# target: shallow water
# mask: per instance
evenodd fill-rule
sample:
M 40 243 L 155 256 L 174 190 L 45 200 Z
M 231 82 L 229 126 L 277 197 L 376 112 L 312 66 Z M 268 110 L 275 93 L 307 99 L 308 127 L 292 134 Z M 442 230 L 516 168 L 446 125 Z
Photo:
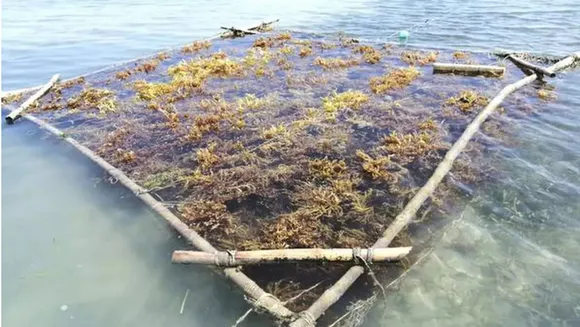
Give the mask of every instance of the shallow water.
M 241 297 L 206 269 L 170 265 L 170 251 L 185 246 L 168 227 L 122 189 L 97 180 L 101 172 L 75 152 L 22 120 L 17 125 L 2 129 L 2 244 L 3 322 L 6 326 L 121 325 L 231 325 L 247 308 Z M 404 278 L 398 290 L 388 296 L 386 309 L 376 307 L 366 325 L 413 326 L 433 325 L 530 326 L 580 326 L 580 143 L 575 141 L 580 137 L 580 72 L 573 72 L 549 82 L 555 86 L 559 98 L 514 126 L 514 144 L 504 146 L 497 165 L 510 176 L 501 183 L 476 192 L 468 208 L 437 245 L 432 255 Z M 187 2 L 170 0 L 163 3 L 96 1 L 89 2 L 37 1 L 34 7 L 23 1 L 7 0 L 2 2 L 2 90 L 38 85 L 57 72 L 70 77 L 216 33 L 220 25 L 245 26 L 261 20 L 280 18 L 282 27 L 326 33 L 342 30 L 370 40 L 392 41 L 397 30 L 410 28 L 412 44 L 477 50 L 512 49 L 560 55 L 580 50 L 580 9 L 574 1 L 491 1 L 466 2 L 454 1 L 289 1 Z M 180 308 L 186 289 L 190 290 L 182 316 Z

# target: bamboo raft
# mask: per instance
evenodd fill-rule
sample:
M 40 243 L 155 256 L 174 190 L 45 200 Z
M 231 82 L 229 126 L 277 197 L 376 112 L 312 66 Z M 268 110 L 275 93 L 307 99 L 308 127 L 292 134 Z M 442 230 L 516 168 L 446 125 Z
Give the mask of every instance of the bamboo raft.
M 515 56 L 506 57 L 528 76 L 507 85 L 488 102 L 463 130 L 423 184 L 413 195 L 400 212 L 370 247 L 352 246 L 327 248 L 303 246 L 310 243 L 299 244 L 301 248 L 280 248 L 256 249 L 243 244 L 250 250 L 228 250 L 218 249 L 208 241 L 224 223 L 218 219 L 212 226 L 196 225 L 194 229 L 188 220 L 154 197 L 156 191 L 165 189 L 159 186 L 147 187 L 140 185 L 124 171 L 104 159 L 102 154 L 96 152 L 66 132 L 27 112 L 36 103 L 42 102 L 43 96 L 54 90 L 53 100 L 40 104 L 40 108 L 51 108 L 57 105 L 63 91 L 58 85 L 77 85 L 79 78 L 58 82 L 60 76 L 56 75 L 43 86 L 1 94 L 3 98 L 16 98 L 24 94 L 30 96 L 6 117 L 6 123 L 13 124 L 22 117 L 38 125 L 74 147 L 101 167 L 112 177 L 129 189 L 148 206 L 162 217 L 199 251 L 174 251 L 172 258 L 173 263 L 200 264 L 214 266 L 222 269 L 223 274 L 241 289 L 253 307 L 234 324 L 240 324 L 252 311 L 269 313 L 279 322 L 293 326 L 314 326 L 322 315 L 334 304 L 341 299 L 358 278 L 367 272 L 375 286 L 385 291 L 374 271 L 387 262 L 404 260 L 413 251 L 411 246 L 390 247 L 393 241 L 405 230 L 436 191 L 482 125 L 512 93 L 544 76 L 555 77 L 557 72 L 571 66 L 580 59 L 579 51 L 546 68 L 540 67 Z M 305 309 L 297 313 L 287 306 L 319 286 L 322 281 L 284 301 L 265 290 L 243 272 L 241 268 L 263 269 L 261 264 L 289 265 L 304 261 L 314 265 L 331 262 L 349 268 L 344 275 L 326 288 L 320 296 Z M 401 58 L 413 67 L 431 65 L 434 73 L 440 73 L 501 78 L 508 73 L 508 67 L 485 65 L 434 62 L 431 55 L 422 56 L 416 53 L 402 53 Z M 254 36 L 254 48 L 276 47 L 267 42 L 280 43 L 280 51 L 290 51 L 286 45 L 290 38 L 275 36 L 268 38 L 271 22 L 245 29 L 225 28 L 224 38 Z M 324 114 L 316 122 L 298 120 L 293 123 L 319 127 L 323 122 L 336 120 L 341 110 L 356 109 L 367 101 L 364 95 L 355 94 L 356 98 L 348 107 L 332 102 L 346 93 L 336 93 L 323 99 Z M 335 175 L 346 179 L 344 162 L 315 159 L 310 161 L 310 171 L 318 177 L 336 182 Z M 363 162 L 363 170 L 375 179 L 392 177 L 383 170 L 389 161 L 359 151 L 357 155 Z M 362 61 L 370 67 L 391 51 L 387 46 L 382 54 L 371 47 L 360 46 L 357 41 L 338 45 L 362 55 Z M 260 130 L 265 141 L 246 152 L 250 154 L 259 147 L 275 144 L 290 133 L 288 126 Z M 327 70 L 338 70 L 361 64 L 350 58 L 332 61 L 319 57 L 313 62 Z M 449 106 L 457 106 L 465 112 L 478 102 L 482 102 L 480 97 L 467 93 L 450 99 Z M 322 199 L 324 205 L 311 212 L 317 217 L 342 216 L 344 208 L 327 206 L 329 201 L 334 201 L 335 197 L 329 196 Z M 350 208 L 362 215 L 369 215 L 372 209 L 360 203 L 361 199 L 352 188 L 347 194 Z M 199 166 L 216 164 L 215 149 L 211 145 L 197 152 Z M 382 94 L 391 81 L 388 76 L 371 79 L 370 86 L 374 93 Z M 135 161 L 133 152 L 116 150 L 114 158 L 118 158 L 117 165 L 126 164 L 125 170 Z M 314 46 L 308 41 L 298 40 L 299 58 L 308 57 Z M 413 135 L 400 139 L 394 133 L 387 140 L 386 147 L 398 145 L 413 139 Z M 260 102 L 250 96 L 238 104 L 254 111 Z M 176 123 L 169 108 L 154 108 L 168 120 L 167 124 Z M 227 213 L 219 206 L 212 209 L 211 218 L 222 217 Z M 125 74 L 116 73 L 119 80 L 142 73 L 128 70 Z M 191 215 L 202 214 L 209 207 L 194 207 Z M 201 49 L 183 48 L 183 53 L 200 51 L 205 45 L 194 43 Z M 219 52 L 207 58 L 225 59 L 225 54 Z M 396 169 L 404 172 L 406 161 L 401 161 Z M 352 126 L 364 129 L 364 122 L 356 121 Z M 225 104 L 210 100 L 205 104 L 221 106 Z M 410 71 L 412 78 L 401 87 L 407 86 L 416 76 L 414 71 Z M 99 103 L 105 113 L 110 103 Z M 319 43 L 322 49 L 332 49 L 327 43 Z M 235 192 L 244 193 L 244 189 L 238 185 Z M 57 123 L 63 123 L 58 116 L 51 118 Z M 347 116 L 350 125 L 357 117 Z M 312 198 L 298 198 L 311 204 Z M 280 58 L 277 64 L 282 68 L 285 64 Z M 44 113 L 37 105 L 34 113 Z M 194 175 L 199 179 L 208 178 L 207 175 Z M 399 82 L 410 76 L 397 76 Z M 171 182 L 162 187 L 175 188 Z M 206 236 L 201 236 L 195 228 L 200 229 Z M 358 242 L 344 241 L 345 246 Z M 166 96 L 162 94 L 154 94 L 153 98 Z M 424 140 L 412 146 L 423 146 Z M 404 155 L 411 156 L 408 151 L 417 151 L 407 149 Z M 232 208 L 239 204 L 227 202 Z M 208 131 L 202 129 L 202 135 L 207 135 Z M 245 57 L 245 61 L 257 59 Z

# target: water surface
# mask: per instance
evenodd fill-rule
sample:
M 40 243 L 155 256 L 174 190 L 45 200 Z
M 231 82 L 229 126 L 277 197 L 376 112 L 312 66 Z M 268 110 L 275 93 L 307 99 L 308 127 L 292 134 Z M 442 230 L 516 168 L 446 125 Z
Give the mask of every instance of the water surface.
M 186 246 L 163 222 L 121 188 L 100 181 L 101 172 L 74 151 L 22 120 L 17 125 L 2 129 L 2 241 L 3 323 L 7 326 L 90 326 L 97 325 L 186 326 L 230 326 L 247 308 L 241 297 L 210 270 L 169 264 L 170 251 Z M 580 142 L 580 73 L 572 72 L 549 82 L 556 86 L 558 99 L 513 126 L 513 144 L 505 145 L 496 165 L 510 176 L 501 183 L 476 192 L 465 212 L 460 216 L 419 269 L 413 269 L 388 298 L 386 309 L 376 307 L 366 325 L 413 326 L 580 326 Z M 70 77 L 217 33 L 219 26 L 245 26 L 264 20 L 280 18 L 282 27 L 328 34 L 341 30 L 369 40 L 391 41 L 398 30 L 411 30 L 411 43 L 422 46 L 489 51 L 500 48 L 560 55 L 580 50 L 580 7 L 575 0 L 539 1 L 333 1 L 163 1 L 86 1 L 38 0 L 34 2 L 8 0 L 2 1 L 2 90 L 7 90 L 41 84 L 55 73 Z M 191 290 L 183 312 L 179 313 L 185 290 Z

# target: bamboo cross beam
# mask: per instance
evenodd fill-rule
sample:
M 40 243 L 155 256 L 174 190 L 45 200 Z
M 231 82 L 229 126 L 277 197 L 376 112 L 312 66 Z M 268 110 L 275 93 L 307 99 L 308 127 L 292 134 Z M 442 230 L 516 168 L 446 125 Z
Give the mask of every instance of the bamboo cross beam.
M 250 265 L 270 263 L 277 263 L 283 261 L 351 261 L 362 264 L 364 260 L 366 263 L 389 261 L 397 261 L 404 257 L 411 251 L 412 247 L 400 247 L 398 248 L 380 248 L 368 249 L 352 248 L 354 249 L 345 248 L 325 249 L 319 248 L 297 249 L 260 250 L 254 251 L 223 251 L 211 253 L 199 251 L 174 251 L 172 257 L 172 262 L 188 264 L 192 263 L 210 265 L 214 265 L 222 267 L 233 267 L 241 265 Z
M 47 84 L 46 84 L 28 99 L 23 103 L 15 110 L 10 113 L 5 119 L 9 125 L 13 124 L 34 102 L 46 94 L 53 86 L 58 80 L 60 76 L 59 74 L 55 74 L 49 81 Z
M 436 188 L 451 169 L 454 162 L 480 128 L 485 121 L 497 108 L 508 95 L 538 79 L 537 75 L 533 74 L 504 87 L 474 119 L 467 127 L 460 137 L 446 154 L 442 162 L 438 165 L 433 174 L 426 183 L 412 198 L 383 234 L 372 247 L 387 247 L 391 242 L 412 220 L 417 212 L 424 203 L 434 192 Z M 291 323 L 289 327 L 310 327 L 315 325 L 317 319 L 332 305 L 337 302 L 350 287 L 364 272 L 364 267 L 356 265 L 348 270 L 336 283 L 329 288 L 307 309 L 299 314 L 299 318 Z M 580 60 L 580 51 L 565 58 L 548 68 L 548 71 L 553 72 L 564 69 L 574 64 L 575 61 Z
M 433 63 L 433 74 L 444 73 L 470 75 L 500 76 L 505 73 L 505 67 L 500 66 L 478 65 L 461 64 L 445 63 Z
M 513 62 L 513 63 L 525 72 L 527 71 L 525 70 L 531 71 L 537 75 L 540 80 L 544 75 L 554 78 L 556 75 L 556 73 L 547 69 L 533 64 L 516 57 L 511 54 L 506 57 L 506 58 Z

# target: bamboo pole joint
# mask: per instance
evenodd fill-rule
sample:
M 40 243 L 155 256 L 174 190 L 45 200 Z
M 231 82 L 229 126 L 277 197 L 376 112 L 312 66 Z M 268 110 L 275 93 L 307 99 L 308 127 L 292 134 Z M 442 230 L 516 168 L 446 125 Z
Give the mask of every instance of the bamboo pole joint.
M 357 265 L 362 265 L 367 266 L 373 262 L 396 261 L 402 259 L 411 251 L 412 247 L 401 247 L 399 248 L 343 248 L 331 249 L 309 248 L 244 251 L 237 251 L 233 250 L 208 252 L 198 251 L 174 251 L 172 255 L 172 263 L 215 265 L 219 267 L 234 267 L 242 265 L 277 263 L 285 261 L 333 261 L 352 262 Z

